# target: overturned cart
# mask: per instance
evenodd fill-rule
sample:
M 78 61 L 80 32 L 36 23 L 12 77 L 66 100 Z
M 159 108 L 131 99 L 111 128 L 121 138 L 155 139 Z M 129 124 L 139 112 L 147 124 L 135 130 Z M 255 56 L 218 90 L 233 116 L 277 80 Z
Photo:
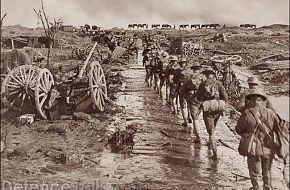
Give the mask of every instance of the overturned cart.
M 37 112 L 39 116 L 45 119 L 49 119 L 56 115 L 61 114 L 56 110 L 67 108 L 63 113 L 68 114 L 76 110 L 81 106 L 90 106 L 95 110 L 104 111 L 107 98 L 107 89 L 104 71 L 98 61 L 91 61 L 91 57 L 98 43 L 95 43 L 86 59 L 82 64 L 78 64 L 68 70 L 58 68 L 57 75 L 53 75 L 47 68 L 41 68 L 31 65 L 22 65 L 11 70 L 6 76 L 2 84 L 1 91 L 1 100 L 8 106 L 17 109 L 23 113 Z M 56 103 L 58 106 L 56 109 Z

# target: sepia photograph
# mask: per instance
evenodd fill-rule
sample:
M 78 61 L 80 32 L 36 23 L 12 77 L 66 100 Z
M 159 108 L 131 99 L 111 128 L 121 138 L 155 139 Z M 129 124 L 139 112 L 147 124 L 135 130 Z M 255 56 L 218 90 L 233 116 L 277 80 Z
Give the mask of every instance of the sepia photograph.
M 289 190 L 289 50 L 289 0 L 97 0 L 1 0 L 1 115 L 1 190 Z

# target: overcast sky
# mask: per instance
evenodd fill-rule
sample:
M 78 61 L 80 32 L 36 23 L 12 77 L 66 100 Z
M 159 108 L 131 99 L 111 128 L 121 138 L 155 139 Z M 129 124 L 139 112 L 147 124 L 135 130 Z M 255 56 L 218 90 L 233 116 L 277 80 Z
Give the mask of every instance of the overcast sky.
M 254 23 L 259 26 L 268 25 L 275 23 L 285 24 L 289 24 L 289 0 L 43 0 L 47 14 L 51 19 L 63 17 L 65 24 L 71 24 L 77 26 L 87 24 L 102 26 L 106 28 L 115 26 L 120 27 L 126 27 L 130 23 L 145 23 L 152 24 L 156 23 L 181 24 L 210 23 L 216 23 L 236 25 L 243 23 Z M 40 0 L 1 0 L 1 16 L 7 12 L 8 14 L 4 21 L 3 25 L 9 25 L 20 24 L 24 26 L 33 27 L 41 26 L 36 17 L 33 8 L 40 9 Z

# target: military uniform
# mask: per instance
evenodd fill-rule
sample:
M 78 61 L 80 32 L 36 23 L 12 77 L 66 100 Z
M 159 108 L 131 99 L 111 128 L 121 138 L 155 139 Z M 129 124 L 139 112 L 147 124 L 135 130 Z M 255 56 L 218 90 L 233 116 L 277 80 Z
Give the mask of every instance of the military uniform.
M 197 90 L 200 84 L 204 79 L 204 77 L 202 74 L 198 73 L 192 73 L 190 77 L 181 85 L 180 94 L 180 105 L 182 109 L 184 109 L 185 103 L 184 101 L 186 101 L 188 108 L 191 114 L 192 119 L 196 119 L 196 118 L 200 111 L 200 101 L 197 100 L 196 95 Z
M 218 81 L 214 79 L 207 79 L 201 83 L 198 89 L 197 93 L 197 97 L 199 101 L 203 102 L 207 100 L 211 100 L 215 99 L 218 100 L 222 100 L 227 101 L 228 99 L 228 97 L 226 91 L 221 82 Z M 204 119 L 208 134 L 211 135 L 213 134 L 213 130 L 215 129 L 217 122 L 222 113 L 218 112 L 204 112 Z M 213 83 L 217 88 L 219 93 L 218 97 L 207 97 L 206 93 L 205 86 L 210 85 Z
M 202 102 L 210 100 L 222 100 L 227 101 L 228 97 L 226 91 L 221 82 L 220 82 L 215 79 L 211 78 L 207 78 L 205 81 L 201 82 L 201 83 L 197 91 L 197 99 Z M 214 137 L 214 131 L 217 125 L 217 123 L 222 113 L 221 111 L 203 111 L 203 117 L 205 124 L 207 132 L 209 135 L 209 149 L 213 151 L 213 158 L 217 159 L 217 152 L 216 141 Z M 208 95 L 207 88 L 209 86 L 215 86 L 217 93 L 215 96 L 212 96 Z M 215 74 L 214 70 L 210 69 L 209 69 L 205 71 L 204 70 L 205 75 L 211 74 Z
M 256 113 L 260 119 L 262 121 L 266 124 L 270 135 L 272 136 L 274 132 L 278 131 L 279 124 L 279 120 L 276 114 L 271 110 L 262 106 L 258 106 L 251 108 L 246 108 L 239 119 L 236 128 L 236 132 L 243 137 L 245 137 L 255 132 L 257 141 L 256 147 L 254 155 L 249 155 L 247 161 L 249 172 L 251 178 L 251 182 L 253 186 L 251 189 L 255 190 L 259 189 L 258 178 L 259 180 L 260 165 L 262 169 L 263 183 L 264 181 L 263 189 L 268 190 L 272 190 L 271 175 L 271 170 L 273 158 L 274 158 L 275 148 L 268 143 L 268 139 L 266 134 L 258 127 L 258 123 L 255 117 L 251 112 Z M 264 97 L 264 100 L 266 100 L 266 96 L 262 92 L 257 92 L 260 90 L 255 89 L 255 96 L 259 93 Z M 251 90 L 247 96 L 253 94 L 253 90 Z
M 168 64 L 166 59 L 163 58 L 159 58 L 157 62 L 156 68 L 157 74 L 158 72 L 159 82 L 159 90 L 161 94 L 161 90 L 165 83 L 165 71 L 167 64 Z
M 176 94 L 175 90 L 176 88 L 174 87 L 176 87 L 173 80 L 174 75 L 175 71 L 175 67 L 177 67 L 174 65 L 178 63 L 172 63 L 172 62 L 168 64 L 165 70 L 164 76 L 165 74 L 166 85 L 168 89 L 169 87 L 169 94 L 170 98 L 174 98 L 175 94 Z
M 143 66 L 145 66 L 146 73 L 146 77 L 145 81 L 149 82 L 148 81 L 149 77 L 150 77 L 151 71 L 151 66 L 150 62 L 152 58 L 151 59 L 150 52 L 151 51 L 146 51 L 146 53 L 144 49 L 143 64 Z

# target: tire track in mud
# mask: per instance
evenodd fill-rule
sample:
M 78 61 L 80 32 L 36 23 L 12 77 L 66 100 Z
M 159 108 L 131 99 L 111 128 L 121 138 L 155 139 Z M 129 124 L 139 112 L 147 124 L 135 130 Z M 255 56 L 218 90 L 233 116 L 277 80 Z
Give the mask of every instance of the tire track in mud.
M 124 187 L 124 184 L 141 187 L 146 187 L 149 189 L 247 189 L 251 187 L 251 181 L 239 176 L 249 177 L 246 163 L 246 159 L 239 155 L 237 151 L 238 141 L 237 137 L 228 128 L 225 123 L 226 118 L 221 118 L 216 131 L 216 138 L 221 140 L 235 149 L 233 150 L 218 143 L 219 161 L 214 161 L 208 158 L 209 154 L 207 146 L 207 134 L 201 114 L 197 122 L 200 127 L 202 140 L 202 145 L 196 145 L 187 141 L 188 135 L 181 131 L 181 117 L 172 115 L 170 109 L 165 100 L 161 98 L 152 89 L 148 88 L 145 82 L 145 71 L 142 66 L 140 53 L 139 58 L 136 65 L 132 65 L 128 70 L 122 72 L 122 75 L 126 78 L 124 88 L 117 96 L 117 104 L 123 106 L 126 112 L 120 114 L 115 117 L 111 127 L 120 126 L 127 126 L 131 124 L 137 126 L 137 132 L 134 138 L 135 144 L 133 150 L 133 154 L 129 156 L 104 152 L 101 158 L 101 165 L 106 176 L 112 177 L 102 177 L 101 180 L 107 188 L 114 187 Z M 281 167 L 280 163 L 275 161 L 273 171 L 273 182 L 275 189 L 287 189 L 282 177 L 282 172 L 277 168 Z M 171 138 L 161 133 L 161 129 L 171 136 Z

